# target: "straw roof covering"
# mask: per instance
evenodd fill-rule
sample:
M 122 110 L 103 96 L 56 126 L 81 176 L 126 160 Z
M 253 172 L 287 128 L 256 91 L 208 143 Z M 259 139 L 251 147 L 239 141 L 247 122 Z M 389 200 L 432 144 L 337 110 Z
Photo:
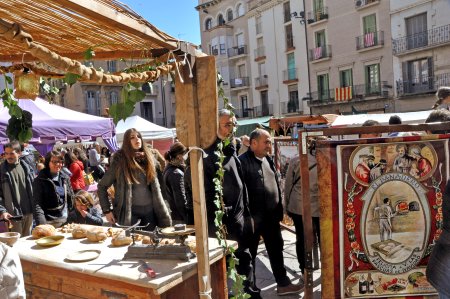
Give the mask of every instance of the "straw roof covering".
M 134 12 L 127 6 L 115 0 L 9 0 L 0 2 L 0 20 L 7 23 L 20 25 L 23 31 L 32 36 L 34 42 L 43 45 L 61 56 L 79 60 L 83 60 L 83 53 L 90 47 L 94 47 L 95 59 L 124 59 L 158 57 L 165 54 L 169 51 L 179 48 L 179 43 L 175 38 L 161 31 Z M 26 54 L 27 48 L 12 41 L 5 39 L 0 33 L 0 61 L 10 61 L 15 62 L 37 60 L 34 56 Z

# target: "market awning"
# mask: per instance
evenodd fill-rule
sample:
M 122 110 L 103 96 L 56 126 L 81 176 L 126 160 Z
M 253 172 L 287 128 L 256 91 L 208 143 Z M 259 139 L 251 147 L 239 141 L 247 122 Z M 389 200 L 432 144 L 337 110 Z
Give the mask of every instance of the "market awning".
M 272 116 L 264 116 L 266 117 L 262 117 L 249 119 L 238 120 L 238 126 L 236 134 L 236 136 L 248 135 L 255 129 L 259 127 L 265 128 L 269 128 L 269 120 L 270 120 Z

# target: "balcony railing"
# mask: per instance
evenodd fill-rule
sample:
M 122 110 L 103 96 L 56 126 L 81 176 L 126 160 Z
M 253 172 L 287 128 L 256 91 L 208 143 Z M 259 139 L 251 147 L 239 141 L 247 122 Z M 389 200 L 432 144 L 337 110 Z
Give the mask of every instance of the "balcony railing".
M 253 109 L 253 116 L 255 117 L 268 116 L 273 114 L 273 104 L 269 104 L 265 105 L 255 106 Z
M 247 108 L 245 109 L 235 109 L 234 112 L 237 118 L 242 118 L 251 117 L 253 116 L 252 113 L 253 108 Z
M 309 56 L 310 61 L 315 61 L 320 59 L 327 58 L 332 56 L 331 47 L 331 45 L 327 45 L 323 46 L 320 46 L 313 49 L 310 49 Z
M 248 3 L 248 11 L 249 11 L 261 6 L 262 5 L 270 1 L 271 0 L 250 0 Z
M 328 9 L 327 7 L 323 7 L 323 8 L 313 11 L 308 12 L 307 20 L 308 24 L 310 24 L 326 19 L 328 19 Z
M 429 93 L 434 93 L 439 87 L 444 86 L 450 86 L 450 73 L 446 73 L 438 75 L 434 76 L 422 77 L 396 81 L 397 94 L 400 96 L 416 94 Z
M 257 59 L 261 57 L 264 57 L 265 55 L 265 47 L 263 46 L 260 47 L 255 49 L 254 51 L 255 59 Z
M 356 37 L 356 50 L 359 50 L 373 47 L 378 46 L 384 45 L 384 31 L 378 31 L 376 32 L 372 32 Z
M 287 102 L 281 102 L 281 113 L 283 114 L 292 113 L 296 113 L 301 111 L 299 108 L 299 101 L 298 99 L 296 100 L 291 100 Z
M 375 3 L 381 1 L 379 0 L 355 0 L 355 8 L 357 8 L 358 9 L 370 4 Z
M 237 88 L 249 86 L 249 77 L 242 77 L 238 78 L 234 78 L 230 80 L 230 87 L 233 88 Z
M 263 75 L 263 76 L 255 78 L 255 86 L 256 88 L 261 87 L 268 86 L 268 79 L 267 75 Z
M 290 68 L 283 71 L 283 81 L 287 81 L 294 80 L 298 79 L 297 68 Z
M 450 24 L 438 27 L 419 33 L 399 38 L 393 40 L 393 54 L 396 55 L 412 50 L 420 48 L 428 48 L 436 46 L 442 44 L 450 42 Z
M 242 46 L 238 46 L 230 48 L 227 50 L 228 54 L 228 57 L 234 57 L 234 56 L 247 54 L 247 46 L 245 45 L 240 45 Z
M 388 96 L 387 81 L 375 82 L 377 83 L 367 84 L 353 85 L 351 88 L 351 92 L 345 97 L 342 96 L 336 97 L 335 89 L 326 89 L 319 92 L 317 91 L 311 93 L 311 99 L 310 104 L 323 104 L 337 101 L 335 102 L 358 100 L 364 100 L 368 97 L 380 97 L 384 98 Z

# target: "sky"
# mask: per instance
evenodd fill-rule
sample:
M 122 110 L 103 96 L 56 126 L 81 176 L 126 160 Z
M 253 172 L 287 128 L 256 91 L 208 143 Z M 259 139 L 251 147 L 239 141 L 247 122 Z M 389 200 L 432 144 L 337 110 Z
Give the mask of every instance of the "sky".
M 168 34 L 178 39 L 190 42 L 197 45 L 201 43 L 200 33 L 199 14 L 195 8 L 198 4 L 198 0 L 118 0 L 129 7 L 159 29 Z

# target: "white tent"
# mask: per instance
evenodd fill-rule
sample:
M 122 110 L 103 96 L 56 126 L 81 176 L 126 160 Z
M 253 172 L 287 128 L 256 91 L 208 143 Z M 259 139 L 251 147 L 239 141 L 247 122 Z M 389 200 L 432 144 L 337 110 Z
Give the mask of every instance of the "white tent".
M 116 126 L 116 137 L 118 142 L 122 142 L 125 131 L 131 128 L 135 128 L 137 130 L 141 133 L 144 140 L 168 139 L 176 137 L 176 130 L 167 128 L 157 125 L 138 116 L 130 116 L 124 121 L 120 120 Z
M 418 124 L 425 123 L 425 121 L 431 112 L 431 110 L 426 111 L 409 112 L 399 113 L 372 114 L 339 115 L 332 124 L 331 127 L 354 126 L 359 126 L 363 124 L 367 120 L 374 120 L 378 121 L 381 125 L 387 125 L 389 122 L 389 118 L 393 115 L 398 115 L 401 119 L 403 124 Z

